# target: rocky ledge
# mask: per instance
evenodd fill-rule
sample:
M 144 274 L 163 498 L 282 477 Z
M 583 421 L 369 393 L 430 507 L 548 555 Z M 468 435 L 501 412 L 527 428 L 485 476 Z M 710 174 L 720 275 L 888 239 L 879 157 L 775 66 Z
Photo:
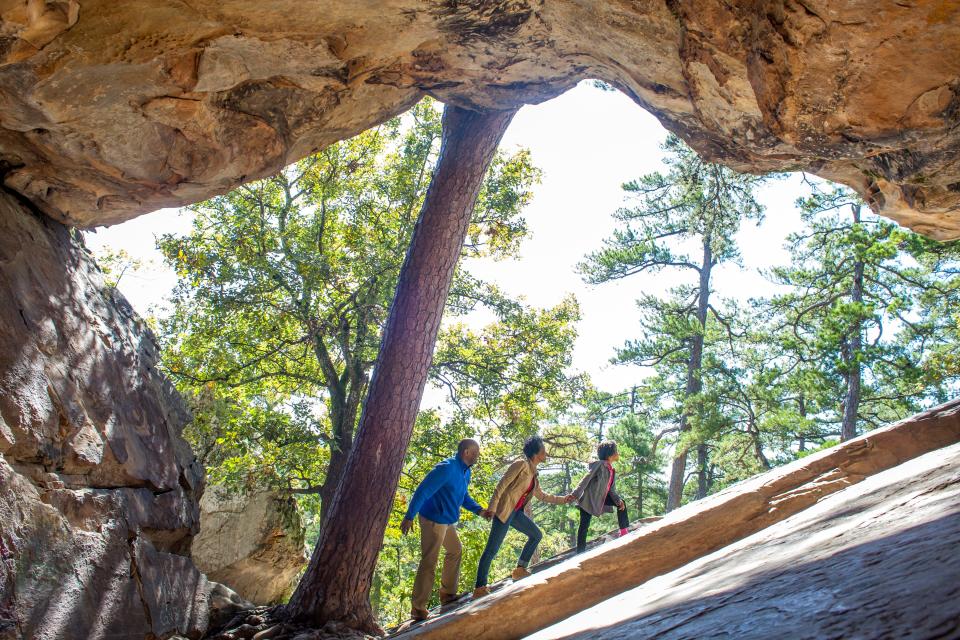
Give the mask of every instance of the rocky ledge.
M 120 3 L 97 0 L 13 0 L 0 5 L 0 174 L 4 183 L 56 219 L 79 227 L 115 223 L 154 209 L 194 202 L 278 170 L 284 165 L 403 111 L 427 92 L 446 102 L 477 109 L 499 109 L 550 99 L 586 78 L 600 78 L 626 93 L 705 156 L 746 171 L 803 170 L 853 186 L 879 212 L 938 239 L 960 237 L 960 10 L 955 3 L 911 3 L 894 0 L 769 0 L 747 3 L 706 0 L 579 2 L 572 0 L 404 0 L 386 3 L 208 0 L 136 0 Z

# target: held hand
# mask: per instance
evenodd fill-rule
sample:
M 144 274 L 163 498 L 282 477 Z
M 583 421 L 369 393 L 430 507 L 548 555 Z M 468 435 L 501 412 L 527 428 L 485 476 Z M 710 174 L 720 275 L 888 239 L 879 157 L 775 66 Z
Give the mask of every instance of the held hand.
M 410 519 L 404 518 L 401 523 L 400 528 L 403 535 L 406 535 L 411 529 L 413 527 L 414 521 Z
M 479 516 L 487 520 L 491 520 L 493 516 L 494 515 L 492 510 L 488 509 L 483 509 L 479 514 Z
M 568 504 L 573 503 L 576 499 L 576 497 L 572 494 L 568 494 L 564 499 L 566 504 Z
M 622 499 L 618 504 L 617 507 L 619 511 L 624 511 L 625 509 L 625 503 Z

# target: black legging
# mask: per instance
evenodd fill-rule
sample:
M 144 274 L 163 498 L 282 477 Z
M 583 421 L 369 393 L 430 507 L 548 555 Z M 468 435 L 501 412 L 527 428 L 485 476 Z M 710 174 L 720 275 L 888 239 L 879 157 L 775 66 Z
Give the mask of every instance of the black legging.
M 586 550 L 586 539 L 592 515 L 579 506 L 580 520 L 577 536 L 577 554 Z M 609 493 L 605 500 L 605 504 L 613 506 L 616 511 L 620 529 L 626 529 L 629 525 L 629 520 L 626 508 L 622 510 L 616 509 L 616 505 L 613 501 Z

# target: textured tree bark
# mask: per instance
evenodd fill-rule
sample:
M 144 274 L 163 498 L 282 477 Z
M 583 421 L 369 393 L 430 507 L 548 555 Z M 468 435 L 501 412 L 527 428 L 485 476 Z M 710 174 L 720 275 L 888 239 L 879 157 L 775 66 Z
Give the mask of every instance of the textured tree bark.
M 857 319 L 851 328 L 842 351 L 848 368 L 845 376 L 847 385 L 841 429 L 841 441 L 845 441 L 856 437 L 856 429 L 861 393 L 861 387 L 862 367 L 860 359 L 860 354 L 862 350 L 863 322 L 859 315 L 861 312 L 859 308 L 863 301 L 864 275 L 865 265 L 862 258 L 857 258 L 854 264 L 854 275 L 851 287 L 851 301 L 857 305 Z M 860 204 L 854 204 L 852 208 L 855 225 L 860 225 Z
M 709 305 L 710 279 L 713 264 L 712 245 L 712 232 L 708 229 L 703 237 L 702 248 L 703 252 L 701 265 L 699 269 L 699 282 L 697 319 L 701 332 L 692 338 L 686 383 L 685 398 L 688 399 L 699 393 L 702 389 L 701 373 L 704 342 L 704 333 Z M 681 505 L 683 490 L 686 477 L 687 456 L 688 448 L 680 446 L 671 466 L 671 474 L 667 499 L 666 511 L 671 511 Z M 689 430 L 689 409 L 685 409 L 680 422 L 680 437 Z M 699 491 L 704 489 L 701 483 L 698 490 L 699 499 Z
M 448 106 L 443 115 L 443 137 L 438 165 L 420 213 L 400 276 L 350 457 L 307 570 L 288 604 L 287 613 L 294 618 L 318 624 L 334 619 L 366 632 L 381 633 L 369 603 L 371 582 L 402 465 L 423 392 L 448 291 L 484 175 L 497 146 L 515 111 L 479 113 Z
M 709 487 L 710 483 L 708 479 L 708 455 L 707 446 L 704 442 L 697 445 L 697 460 L 698 470 L 697 474 L 698 480 L 698 487 L 696 497 L 697 500 L 705 498 L 709 491 Z

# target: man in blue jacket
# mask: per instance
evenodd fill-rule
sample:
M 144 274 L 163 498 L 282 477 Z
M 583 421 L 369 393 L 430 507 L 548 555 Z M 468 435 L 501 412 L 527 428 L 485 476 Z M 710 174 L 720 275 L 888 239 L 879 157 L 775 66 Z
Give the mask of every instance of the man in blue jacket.
M 490 516 L 468 493 L 472 467 L 479 458 L 480 450 L 478 442 L 471 439 L 460 440 L 456 456 L 442 461 L 434 467 L 420 483 L 411 499 L 404 519 L 401 524 L 401 532 L 406 535 L 413 526 L 413 519 L 418 516 L 421 532 L 421 559 L 413 587 L 411 616 L 416 620 L 425 620 L 428 616 L 427 606 L 433 587 L 440 548 L 444 547 L 445 553 L 440 595 L 441 605 L 456 600 L 462 549 L 456 527 L 462 507 L 489 520 Z

